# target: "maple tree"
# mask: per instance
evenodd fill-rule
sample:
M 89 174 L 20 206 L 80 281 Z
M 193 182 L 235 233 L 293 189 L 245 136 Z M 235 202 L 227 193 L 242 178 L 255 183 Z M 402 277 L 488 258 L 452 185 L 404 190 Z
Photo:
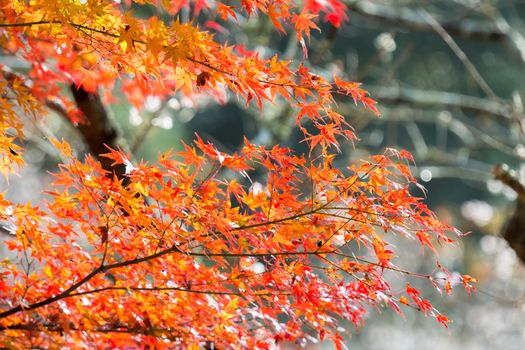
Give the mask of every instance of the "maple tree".
M 319 16 L 337 27 L 347 20 L 344 5 L 339 0 L 295 2 L 291 1 L 244 0 L 236 4 L 207 1 L 136 1 L 165 11 L 175 19 L 167 22 L 158 16 L 142 19 L 133 16 L 132 1 L 68 0 L 37 0 L 30 2 L 11 0 L 0 6 L 1 50 L 31 63 L 29 72 L 22 74 L 1 66 L 0 169 L 5 176 L 23 166 L 23 114 L 41 120 L 51 109 L 65 117 L 86 137 L 96 137 L 91 153 L 81 161 L 65 140 L 48 139 L 65 160 L 48 192 L 50 199 L 39 206 L 13 203 L 0 195 L 0 219 L 10 224 L 17 238 L 5 242 L 20 258 L 2 261 L 0 288 L 0 343 L 9 347 L 104 347 L 148 346 L 192 349 L 212 345 L 216 348 L 271 348 L 283 340 L 301 345 L 313 337 L 332 340 L 339 349 L 344 345 L 337 321 L 347 319 L 360 326 L 368 306 L 388 306 L 401 314 L 400 303 L 418 309 L 446 326 L 449 321 L 409 283 L 402 292 L 390 289 L 388 272 L 425 280 L 448 293 L 459 281 L 469 290 L 474 279 L 465 275 L 457 282 L 440 263 L 435 268 L 450 277 L 438 279 L 433 272 L 420 274 L 398 267 L 387 236 L 393 234 L 420 241 L 421 246 L 435 251 L 435 243 L 450 243 L 458 231 L 441 222 L 410 190 L 418 184 L 408 169 L 412 159 L 409 152 L 390 150 L 340 171 L 331 165 L 341 142 L 356 140 L 349 123 L 335 110 L 335 95 L 345 95 L 376 113 L 375 103 L 357 83 L 311 73 L 306 60 L 309 38 Z M 88 112 L 97 102 L 112 103 L 117 81 L 130 102 L 139 108 L 148 95 L 166 98 L 176 93 L 191 96 L 206 93 L 223 99 L 225 89 L 260 108 L 277 98 L 285 99 L 297 112 L 296 121 L 311 152 L 301 156 L 279 146 L 268 148 L 247 141 L 237 153 L 227 154 L 199 138 L 181 152 L 162 154 L 154 165 L 136 161 L 113 141 L 116 135 L 99 130 Z M 183 22 L 175 18 L 182 8 L 190 8 L 195 16 L 212 8 L 215 22 L 238 21 L 240 16 L 268 15 L 277 32 L 293 31 L 304 52 L 304 63 L 285 61 L 276 56 L 267 59 L 233 44 L 218 44 L 211 33 L 200 28 L 196 21 Z M 233 173 L 249 179 L 250 170 L 265 169 L 264 188 L 243 185 Z M 303 125 L 307 121 L 315 126 L 315 132 Z M 70 84 L 73 97 L 64 91 Z

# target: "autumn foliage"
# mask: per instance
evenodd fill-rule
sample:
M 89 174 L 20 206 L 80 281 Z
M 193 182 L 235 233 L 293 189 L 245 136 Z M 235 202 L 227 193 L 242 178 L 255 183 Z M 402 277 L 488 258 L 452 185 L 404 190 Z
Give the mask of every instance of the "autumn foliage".
M 401 314 L 401 305 L 407 305 L 437 319 L 446 326 L 449 321 L 409 284 L 404 291 L 391 290 L 388 279 L 400 274 L 424 280 L 449 293 L 455 281 L 433 277 L 436 270 L 449 273 L 440 265 L 424 276 L 396 266 L 394 259 L 413 252 L 394 252 L 388 238 L 395 235 L 419 241 L 422 247 L 435 251 L 436 243 L 449 243 L 458 232 L 439 221 L 412 192 L 418 185 L 410 173 L 411 155 L 391 149 L 340 171 L 331 165 L 342 141 L 356 139 L 345 117 L 336 111 L 335 96 L 340 94 L 377 113 L 375 103 L 357 83 L 311 73 L 306 59 L 310 34 L 318 28 L 318 19 L 339 27 L 346 21 L 345 6 L 339 0 L 298 2 L 287 0 L 244 0 L 237 2 L 158 0 L 142 0 L 135 3 L 153 6 L 170 17 L 135 18 L 129 0 L 122 3 L 103 0 L 12 0 L 0 2 L 0 44 L 4 54 L 15 56 L 31 64 L 28 72 L 19 73 L 2 66 L 0 106 L 0 169 L 5 176 L 23 166 L 23 116 L 41 120 L 51 109 L 77 125 L 90 123 L 64 89 L 71 84 L 112 103 L 116 81 L 130 102 L 139 108 L 148 95 L 160 96 L 210 94 L 223 101 L 227 91 L 263 110 L 266 103 L 278 98 L 286 100 L 296 111 L 296 120 L 310 149 L 308 157 L 278 146 L 268 148 L 245 141 L 243 148 L 229 155 L 198 138 L 181 152 L 162 154 L 154 164 L 141 163 L 121 149 L 107 148 L 107 152 L 78 159 L 66 140 L 48 139 L 65 160 L 47 193 L 50 199 L 38 206 L 12 203 L 0 195 L 0 220 L 10 224 L 16 237 L 4 242 L 19 258 L 1 262 L 0 299 L 0 344 L 12 348 L 125 348 L 144 347 L 197 349 L 212 345 L 216 348 L 269 349 L 284 341 L 303 346 L 308 340 L 331 339 L 339 349 L 344 346 L 337 322 L 345 318 L 360 326 L 369 306 L 390 307 Z M 305 62 L 285 61 L 276 56 L 267 58 L 234 45 L 217 43 L 211 31 L 200 28 L 196 21 L 182 22 L 177 18 L 181 9 L 190 9 L 194 16 L 204 13 L 216 24 L 249 20 L 254 16 L 268 16 L 278 33 L 292 32 L 304 50 Z M 264 184 L 251 182 L 250 173 L 255 169 L 264 170 Z M 306 119 L 315 126 L 316 132 L 303 126 Z M 473 278 L 464 276 L 462 281 L 468 289 Z M 101 165 L 100 159 L 109 160 L 110 167 Z M 125 166 L 125 174 L 111 171 Z

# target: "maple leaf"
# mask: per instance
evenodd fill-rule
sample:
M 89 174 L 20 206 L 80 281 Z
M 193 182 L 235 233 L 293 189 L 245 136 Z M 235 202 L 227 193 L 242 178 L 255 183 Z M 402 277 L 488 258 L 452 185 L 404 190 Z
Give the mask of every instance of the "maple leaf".
M 417 237 L 423 249 L 425 245 L 432 249 L 437 256 L 437 252 L 431 241 L 431 237 L 428 233 L 420 231 L 417 231 L 416 233 L 416 237 Z
M 233 6 L 229 6 L 222 3 L 217 3 L 217 8 L 216 10 L 223 20 L 227 20 L 230 16 L 236 20 L 237 22 L 237 16 L 234 10 L 237 7 Z
M 440 323 L 445 327 L 447 328 L 449 327 L 448 324 L 452 321 L 445 316 L 441 314 L 440 314 L 436 316 L 436 320 Z
M 302 48 L 305 58 L 308 58 L 306 43 L 303 36 L 304 35 L 309 42 L 311 29 L 320 30 L 313 20 L 317 16 L 315 15 L 304 11 L 298 15 L 296 14 L 292 15 L 292 22 L 295 27 L 296 37 Z
M 117 43 L 121 44 L 124 50 L 130 49 L 135 50 L 135 43 L 140 40 L 140 36 L 143 30 L 141 23 L 132 17 L 132 14 L 128 12 L 125 16 L 124 23 L 121 28 L 118 37 Z

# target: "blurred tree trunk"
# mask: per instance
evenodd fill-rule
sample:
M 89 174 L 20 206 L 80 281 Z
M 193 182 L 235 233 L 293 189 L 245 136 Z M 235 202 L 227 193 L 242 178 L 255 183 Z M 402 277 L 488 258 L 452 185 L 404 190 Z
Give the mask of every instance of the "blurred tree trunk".
M 494 168 L 494 176 L 515 191 L 518 196 L 516 200 L 515 209 L 512 215 L 505 224 L 501 233 L 503 238 L 507 241 L 509 245 L 516 253 L 523 263 L 525 263 L 525 187 L 518 177 L 515 171 L 509 169 L 506 165 L 499 165 Z

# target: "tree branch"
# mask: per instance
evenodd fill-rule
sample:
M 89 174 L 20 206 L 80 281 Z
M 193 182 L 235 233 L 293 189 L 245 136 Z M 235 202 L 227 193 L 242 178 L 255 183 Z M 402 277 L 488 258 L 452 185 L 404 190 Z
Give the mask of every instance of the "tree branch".
M 523 201 L 525 204 L 525 186 L 520 180 L 518 175 L 515 171 L 510 169 L 506 164 L 497 164 L 493 169 L 493 174 L 495 178 L 515 191 L 518 196 L 519 200 Z
M 445 42 L 451 49 L 458 58 L 462 63 L 474 80 L 478 85 L 485 93 L 489 97 L 494 100 L 498 101 L 499 98 L 485 80 L 474 65 L 470 60 L 465 53 L 454 40 L 443 26 L 429 13 L 425 9 L 420 9 L 420 13 L 425 19 Z
M 498 42 L 510 45 L 520 56 L 523 61 L 525 61 L 525 47 L 519 43 L 524 38 L 519 33 L 512 31 L 510 27 L 502 26 L 497 23 L 476 21 L 463 19 L 456 22 L 448 22 L 441 18 L 436 18 L 442 28 L 451 35 L 467 39 L 485 40 Z M 426 31 L 430 32 L 434 31 L 433 27 L 418 14 L 416 10 L 380 5 L 367 1 L 352 2 L 346 1 L 350 12 L 367 19 L 373 20 L 383 25 L 398 27 L 405 29 L 417 31 Z
M 435 107 L 437 106 L 451 108 L 459 108 L 463 110 L 491 115 L 507 121 L 513 120 L 512 115 L 512 108 L 507 104 L 497 101 L 466 95 L 442 91 L 423 90 L 410 88 L 391 87 L 367 86 L 371 95 L 381 103 L 400 103 L 415 104 L 426 107 Z

